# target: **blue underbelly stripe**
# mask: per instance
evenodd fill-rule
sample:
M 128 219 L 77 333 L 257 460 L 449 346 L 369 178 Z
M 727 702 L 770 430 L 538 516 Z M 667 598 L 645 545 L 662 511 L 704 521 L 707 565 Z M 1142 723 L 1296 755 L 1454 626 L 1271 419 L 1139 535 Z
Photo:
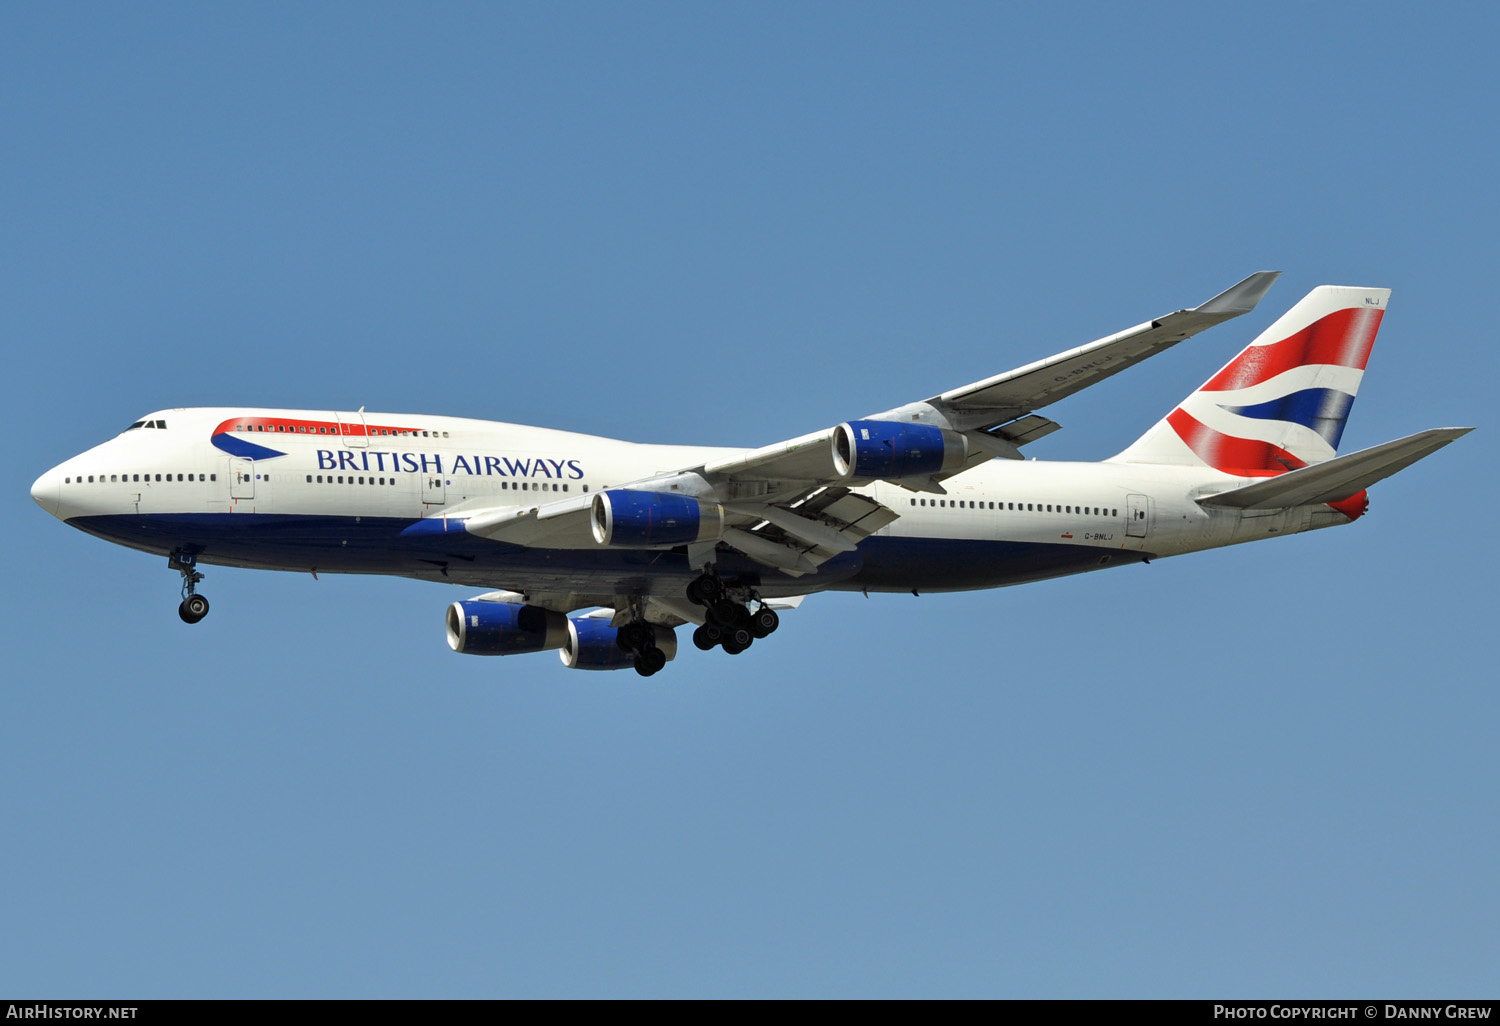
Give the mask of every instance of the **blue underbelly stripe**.
M 684 582 L 695 574 L 683 551 L 615 549 L 558 550 L 519 546 L 472 536 L 454 520 L 426 519 L 280 514 L 206 513 L 202 514 L 130 514 L 71 518 L 69 524 L 108 540 L 162 555 L 178 549 L 196 553 L 202 563 L 289 570 L 386 574 L 427 579 L 484 580 L 520 586 L 528 576 L 589 578 L 622 586 L 658 578 L 680 577 Z M 980 539 L 909 538 L 873 536 L 803 578 L 790 578 L 734 552 L 719 552 L 720 573 L 747 583 L 797 584 L 803 590 L 944 591 L 996 587 L 1139 561 L 1152 554 L 1071 544 Z

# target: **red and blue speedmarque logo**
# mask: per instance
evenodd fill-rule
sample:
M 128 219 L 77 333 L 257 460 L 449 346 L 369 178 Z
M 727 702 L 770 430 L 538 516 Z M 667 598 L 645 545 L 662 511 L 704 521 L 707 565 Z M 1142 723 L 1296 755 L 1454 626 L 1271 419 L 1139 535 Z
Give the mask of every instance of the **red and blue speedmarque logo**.
M 278 417 L 240 417 L 224 421 L 214 429 L 210 440 L 215 447 L 235 457 L 257 460 L 265 460 L 284 456 L 286 453 L 251 439 L 251 435 L 271 433 L 348 437 L 360 436 L 367 437 L 385 436 L 416 437 L 422 433 L 419 429 Z

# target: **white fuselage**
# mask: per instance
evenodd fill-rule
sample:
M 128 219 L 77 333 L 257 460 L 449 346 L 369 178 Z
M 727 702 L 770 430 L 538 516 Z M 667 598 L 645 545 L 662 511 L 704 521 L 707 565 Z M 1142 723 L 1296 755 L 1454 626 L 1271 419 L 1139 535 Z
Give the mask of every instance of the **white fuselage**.
M 615 486 L 736 453 L 733 449 L 638 444 L 569 432 L 452 417 L 294 410 L 200 408 L 168 410 L 50 470 L 32 488 L 38 502 L 62 520 L 116 542 L 156 553 L 192 552 L 203 562 L 281 570 L 382 573 L 526 591 L 551 590 L 606 598 L 623 590 L 675 592 L 693 571 L 681 554 L 520 548 L 465 535 L 457 525 L 470 510 L 524 507 Z M 1262 513 L 1206 509 L 1194 500 L 1245 482 L 1206 468 L 1113 462 L 1081 463 L 991 460 L 945 481 L 945 495 L 880 482 L 860 489 L 900 517 L 815 574 L 793 577 L 754 563 L 728 569 L 752 576 L 760 593 L 790 595 L 831 588 L 889 591 L 969 589 L 1007 585 L 1349 522 L 1348 517 L 1323 505 Z M 451 534 L 407 540 L 406 526 L 435 517 L 455 524 Z

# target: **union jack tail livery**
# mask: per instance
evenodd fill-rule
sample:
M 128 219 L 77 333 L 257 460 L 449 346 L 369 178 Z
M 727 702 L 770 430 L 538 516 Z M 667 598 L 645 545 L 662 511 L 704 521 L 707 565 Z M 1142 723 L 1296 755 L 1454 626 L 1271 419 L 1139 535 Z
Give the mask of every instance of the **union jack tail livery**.
M 1331 286 L 1316 287 L 1222 369 L 1116 458 L 1116 462 L 1203 466 L 1239 477 L 1272 477 L 1334 458 L 1390 294 L 1390 289 Z

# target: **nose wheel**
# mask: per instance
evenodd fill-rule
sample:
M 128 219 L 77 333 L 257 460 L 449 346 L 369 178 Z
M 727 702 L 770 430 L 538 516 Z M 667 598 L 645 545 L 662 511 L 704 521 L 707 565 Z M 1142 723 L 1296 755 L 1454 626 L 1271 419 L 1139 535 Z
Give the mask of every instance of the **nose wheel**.
M 206 616 L 209 610 L 209 603 L 205 596 L 194 594 L 183 599 L 179 606 L 179 616 L 186 623 L 193 624 L 198 622 Z
M 196 558 L 194 554 L 177 551 L 169 557 L 168 567 L 178 571 L 182 577 L 182 600 L 179 606 L 179 616 L 184 623 L 194 624 L 202 620 L 208 613 L 210 606 L 207 598 L 196 593 L 196 585 L 204 579 L 204 575 L 196 570 Z

